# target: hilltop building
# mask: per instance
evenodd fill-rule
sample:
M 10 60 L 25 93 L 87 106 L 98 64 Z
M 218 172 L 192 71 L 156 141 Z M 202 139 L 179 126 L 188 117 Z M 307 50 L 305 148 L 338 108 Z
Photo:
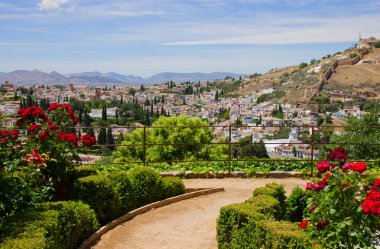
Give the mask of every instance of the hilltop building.
M 375 43 L 380 42 L 380 40 L 375 38 L 376 37 L 371 36 L 370 38 L 366 38 L 362 39 L 363 38 L 359 37 L 358 46 L 358 48 L 369 48 L 373 47 Z

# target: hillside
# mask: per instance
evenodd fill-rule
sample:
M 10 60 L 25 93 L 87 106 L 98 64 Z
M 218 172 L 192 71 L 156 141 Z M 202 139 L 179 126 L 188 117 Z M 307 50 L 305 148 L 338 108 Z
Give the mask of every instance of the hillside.
M 359 96 L 370 99 L 380 99 L 380 49 L 373 49 L 366 55 L 355 65 L 344 65 L 359 56 L 362 51 L 355 49 L 348 49 L 342 53 L 338 52 L 332 56 L 328 55 L 319 60 L 314 60 L 302 69 L 302 65 L 277 69 L 262 75 L 252 77 L 242 81 L 241 88 L 235 93 L 246 94 L 250 92 L 256 92 L 269 87 L 274 87 L 275 90 L 284 92 L 285 96 L 280 99 L 279 102 L 300 103 L 308 103 L 313 93 L 318 92 L 316 96 L 321 95 L 332 97 L 339 95 L 347 99 L 357 98 Z M 335 61 L 338 66 L 324 85 L 321 85 L 321 81 Z M 321 87 L 321 91 L 316 90 Z

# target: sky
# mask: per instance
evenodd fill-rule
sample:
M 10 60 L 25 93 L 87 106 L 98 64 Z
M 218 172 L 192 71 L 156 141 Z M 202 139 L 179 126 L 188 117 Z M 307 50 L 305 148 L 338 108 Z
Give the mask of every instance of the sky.
M 37 69 L 47 72 L 56 71 L 65 74 L 91 71 L 112 72 L 137 75 L 145 77 L 162 72 L 231 72 L 244 74 L 263 73 L 273 68 L 294 65 L 343 50 L 356 43 L 360 34 L 364 37 L 375 36 L 380 38 L 380 0 L 187 0 L 5 0 L 0 0 L 0 72 L 8 72 L 19 69 L 30 70 Z

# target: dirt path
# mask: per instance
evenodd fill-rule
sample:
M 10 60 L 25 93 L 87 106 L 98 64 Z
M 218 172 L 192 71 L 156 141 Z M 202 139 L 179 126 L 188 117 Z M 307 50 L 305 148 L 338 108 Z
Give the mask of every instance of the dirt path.
M 241 202 L 250 197 L 254 188 L 262 186 L 270 182 L 276 182 L 284 184 L 288 194 L 296 186 L 305 186 L 305 181 L 300 179 L 191 179 L 185 181 L 186 187 L 192 188 L 203 187 L 224 187 L 226 191 L 194 198 L 169 205 L 150 211 L 145 214 L 135 217 L 134 219 L 119 226 L 102 236 L 99 242 L 92 248 L 101 249 L 122 249 L 126 248 L 141 249 L 180 249 L 184 248 L 189 249 L 213 249 L 217 248 L 216 239 L 216 221 L 221 207 L 231 203 Z

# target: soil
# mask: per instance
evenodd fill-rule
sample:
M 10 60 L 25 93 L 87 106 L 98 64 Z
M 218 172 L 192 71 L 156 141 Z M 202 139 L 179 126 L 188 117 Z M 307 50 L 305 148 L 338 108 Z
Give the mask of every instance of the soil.
M 93 248 L 98 249 L 120 249 L 124 248 L 143 249 L 153 249 L 157 248 L 168 249 L 179 249 L 183 248 L 190 249 L 213 249 L 217 248 L 216 235 L 216 220 L 219 214 L 220 208 L 228 204 L 241 202 L 251 197 L 253 188 L 264 186 L 266 183 L 275 182 L 284 184 L 288 195 L 296 185 L 304 188 L 306 180 L 293 178 L 283 179 L 242 179 L 226 178 L 224 179 L 189 179 L 184 181 L 187 188 L 216 187 L 224 187 L 225 191 L 190 199 L 152 210 L 136 217 L 130 221 L 123 224 L 104 234 L 99 241 Z

